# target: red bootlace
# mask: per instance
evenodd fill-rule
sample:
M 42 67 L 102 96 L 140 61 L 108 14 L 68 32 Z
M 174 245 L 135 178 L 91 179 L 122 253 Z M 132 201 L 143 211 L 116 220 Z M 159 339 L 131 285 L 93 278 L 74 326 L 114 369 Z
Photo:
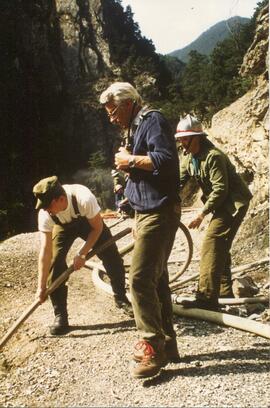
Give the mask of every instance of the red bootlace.
M 145 357 L 151 357 L 155 355 L 155 352 L 151 344 L 145 340 L 140 340 L 135 346 L 136 351 L 143 350 L 144 356 Z

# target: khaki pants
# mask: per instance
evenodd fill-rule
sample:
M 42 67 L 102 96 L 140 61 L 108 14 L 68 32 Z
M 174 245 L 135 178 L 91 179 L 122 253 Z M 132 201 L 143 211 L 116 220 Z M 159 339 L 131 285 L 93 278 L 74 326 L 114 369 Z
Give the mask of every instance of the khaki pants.
M 223 210 L 217 211 L 213 216 L 208 227 L 202 246 L 201 252 L 200 273 L 198 291 L 196 297 L 200 299 L 211 301 L 212 303 L 217 304 L 219 296 L 230 296 L 232 292 L 231 273 L 231 256 L 230 251 L 233 241 L 247 211 L 248 205 L 240 208 L 234 216 Z
M 172 321 L 172 308 L 171 297 L 168 280 L 167 262 L 172 248 L 175 236 L 179 223 L 179 218 L 172 207 L 166 207 L 156 212 L 150 213 L 136 213 L 136 237 L 129 277 L 130 285 L 131 297 L 137 329 L 140 331 L 142 338 L 146 339 L 154 346 L 164 341 L 165 335 L 175 337 Z

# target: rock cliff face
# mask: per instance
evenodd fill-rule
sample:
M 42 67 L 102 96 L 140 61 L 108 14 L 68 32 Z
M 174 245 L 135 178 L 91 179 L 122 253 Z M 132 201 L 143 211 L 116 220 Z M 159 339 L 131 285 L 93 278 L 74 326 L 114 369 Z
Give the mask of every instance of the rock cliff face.
M 50 152 L 43 140 L 58 138 L 53 153 L 58 156 L 57 147 L 63 149 L 63 157 L 66 152 L 62 140 L 72 153 L 68 158 L 71 168 L 85 165 L 91 152 L 101 149 L 109 156 L 113 138 L 115 134 L 98 102 L 99 95 L 110 82 L 123 77 L 120 65 L 114 56 L 115 46 L 111 33 L 121 40 L 120 28 L 112 23 L 114 15 L 123 20 L 123 10 L 119 2 L 111 0 L 15 0 L 11 2 L 3 0 L 0 6 L 0 24 L 1 36 L 4 40 L 2 55 L 3 59 L 0 75 L 5 99 L 1 101 L 4 114 L 4 138 L 13 140 L 13 144 L 20 143 L 22 138 L 32 149 L 34 159 L 39 149 Z M 52 163 L 50 168 L 49 160 L 45 158 L 37 166 L 33 161 L 27 169 L 34 175 L 58 170 L 58 163 Z M 144 85 L 149 81 L 149 87 L 155 87 L 155 78 L 149 77 L 144 81 Z M 148 72 L 144 68 L 138 73 L 139 83 L 142 71 Z M 16 117 L 15 127 L 10 116 Z M 8 145 L 7 154 L 11 149 Z M 130 33 L 133 27 L 131 23 Z
M 257 18 L 257 27 L 254 41 L 247 52 L 240 71 L 242 75 L 246 76 L 250 74 L 256 75 L 256 80 L 252 89 L 231 105 L 214 115 L 209 133 L 213 139 L 232 159 L 238 171 L 243 174 L 248 182 L 253 195 L 248 216 L 243 229 L 242 236 L 249 237 L 250 241 L 250 250 L 255 245 L 261 250 L 261 254 L 265 256 L 268 249 L 267 240 L 269 232 L 268 228 L 269 178 L 269 124 L 268 120 L 269 106 L 267 57 L 269 20 L 268 8 L 263 8 Z
M 32 201 L 32 186 L 39 178 L 58 173 L 63 181 L 69 181 L 76 170 L 86 167 L 90 154 L 98 150 L 102 151 L 109 162 L 117 132 L 109 124 L 105 114 L 98 102 L 99 95 L 109 83 L 121 77 L 121 66 L 115 62 L 112 51 L 113 47 L 112 40 L 109 34 L 112 28 L 120 40 L 122 33 L 118 33 L 119 27 L 110 23 L 114 13 L 123 18 L 123 10 L 119 2 L 108 0 L 18 0 L 11 1 L 2 0 L 0 4 L 0 42 L 2 62 L 0 68 L 0 90 L 1 150 L 0 171 L 2 182 L 0 198 L 0 237 L 11 231 L 14 222 L 17 232 L 29 230 L 29 214 L 33 214 Z
M 105 75 L 120 75 L 121 71 L 112 61 L 110 47 L 110 42 L 106 35 L 108 21 L 107 16 L 107 12 L 106 1 L 102 0 L 55 0 L 55 7 L 56 17 L 58 20 L 61 33 L 61 51 L 63 56 L 66 74 L 68 79 L 72 84 L 87 78 L 88 84 L 101 78 Z

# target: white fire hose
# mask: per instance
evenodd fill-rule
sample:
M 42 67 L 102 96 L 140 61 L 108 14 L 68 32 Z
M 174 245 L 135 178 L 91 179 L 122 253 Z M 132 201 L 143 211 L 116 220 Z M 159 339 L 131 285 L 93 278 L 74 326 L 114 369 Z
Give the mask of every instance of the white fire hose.
M 236 316 L 225 313 L 215 312 L 197 308 L 187 309 L 180 305 L 173 303 L 173 312 L 180 316 L 193 318 L 210 321 L 217 324 L 228 326 L 255 334 L 270 339 L 270 325 L 251 320 L 249 319 Z M 103 290 L 108 294 L 113 295 L 113 292 L 110 284 L 103 281 L 100 273 L 105 273 L 103 265 L 89 260 L 86 262 L 85 266 L 92 269 L 92 275 L 93 283 L 99 288 Z M 231 299 L 230 304 L 265 302 L 266 298 L 260 297 L 254 298 Z M 228 299 L 220 299 L 219 303 L 228 304 Z M 127 295 L 130 301 L 130 294 Z

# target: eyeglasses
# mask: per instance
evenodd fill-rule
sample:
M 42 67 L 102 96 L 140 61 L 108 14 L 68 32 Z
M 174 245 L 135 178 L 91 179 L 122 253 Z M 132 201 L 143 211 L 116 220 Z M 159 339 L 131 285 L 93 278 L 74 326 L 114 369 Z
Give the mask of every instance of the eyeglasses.
M 120 104 L 116 106 L 114 110 L 110 112 L 107 110 L 108 117 L 111 119 L 114 119 L 116 117 L 118 109 L 120 108 L 121 104 Z

